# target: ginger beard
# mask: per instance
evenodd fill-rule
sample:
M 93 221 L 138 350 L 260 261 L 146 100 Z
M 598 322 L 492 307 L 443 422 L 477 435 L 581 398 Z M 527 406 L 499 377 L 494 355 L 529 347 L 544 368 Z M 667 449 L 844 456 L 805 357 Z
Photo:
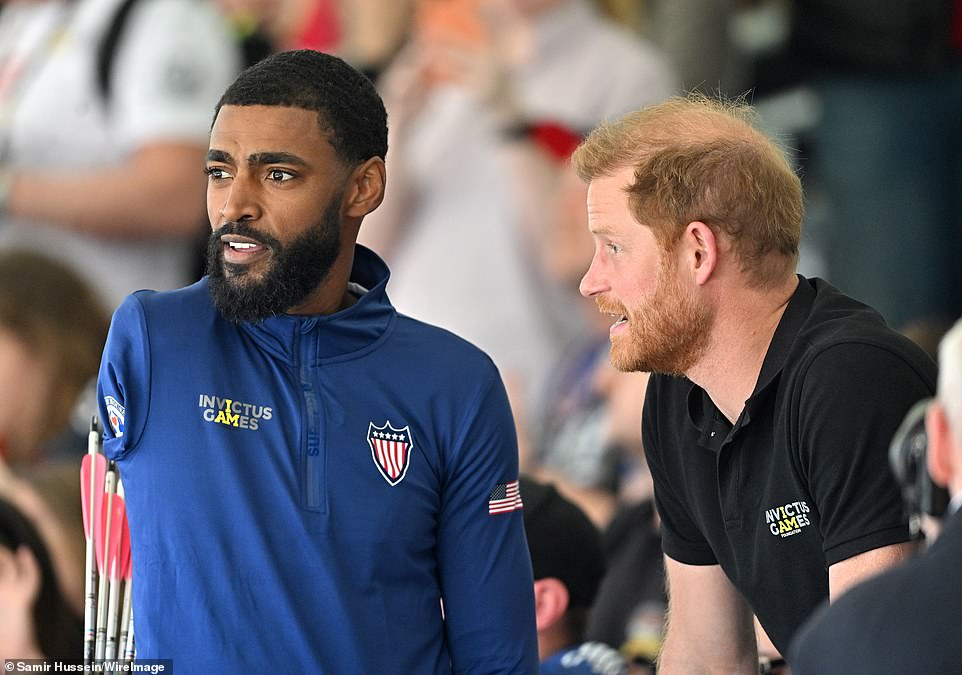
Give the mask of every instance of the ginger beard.
M 699 300 L 684 289 L 678 279 L 676 263 L 670 253 L 664 253 L 661 259 L 661 265 L 654 290 L 647 302 L 631 308 L 604 297 L 598 297 L 597 302 L 600 311 L 627 319 L 627 330 L 611 337 L 610 359 L 613 366 L 624 372 L 655 372 L 670 375 L 684 376 L 707 350 L 711 328 L 715 317 L 715 310 L 707 303 Z
M 244 321 L 259 322 L 267 318 L 284 313 L 303 302 L 324 280 L 340 252 L 340 194 L 330 201 L 321 217 L 298 236 L 286 244 L 242 221 L 226 224 L 211 233 L 208 244 L 207 271 L 211 296 L 215 305 L 225 318 L 236 323 Z M 225 262 L 221 237 L 226 234 L 237 234 L 251 238 L 268 247 L 271 253 L 268 270 L 257 276 L 244 266 Z

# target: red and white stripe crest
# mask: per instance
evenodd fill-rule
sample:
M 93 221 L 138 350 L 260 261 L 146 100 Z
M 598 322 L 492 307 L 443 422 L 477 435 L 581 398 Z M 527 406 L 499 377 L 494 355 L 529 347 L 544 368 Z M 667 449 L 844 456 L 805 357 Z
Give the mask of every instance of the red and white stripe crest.
M 375 426 L 373 422 L 369 423 L 367 439 L 371 449 L 374 462 L 384 479 L 392 486 L 397 485 L 404 477 L 410 463 L 410 457 L 414 446 L 409 427 L 395 428 L 387 421 L 382 427 Z

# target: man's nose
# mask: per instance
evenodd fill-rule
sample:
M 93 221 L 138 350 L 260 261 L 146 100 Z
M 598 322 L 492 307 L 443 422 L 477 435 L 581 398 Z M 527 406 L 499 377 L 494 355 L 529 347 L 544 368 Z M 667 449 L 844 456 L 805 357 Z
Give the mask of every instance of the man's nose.
M 244 181 L 235 179 L 231 183 L 230 187 L 224 191 L 223 200 L 219 212 L 221 223 L 228 222 L 238 222 L 242 220 L 255 220 L 260 216 L 261 210 L 256 191 Z
M 598 261 L 598 255 L 593 257 L 588 269 L 584 275 L 579 285 L 579 291 L 585 298 L 591 298 L 609 289 L 600 270 L 600 265 Z

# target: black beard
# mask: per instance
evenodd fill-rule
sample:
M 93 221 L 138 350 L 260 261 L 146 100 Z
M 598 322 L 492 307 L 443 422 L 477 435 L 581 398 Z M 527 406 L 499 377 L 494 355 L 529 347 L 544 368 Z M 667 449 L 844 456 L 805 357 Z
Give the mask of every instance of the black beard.
M 209 280 L 209 289 L 214 305 L 225 318 L 235 323 L 245 322 L 260 322 L 272 316 L 279 315 L 302 303 L 326 278 L 340 251 L 340 221 L 339 216 L 340 198 L 331 200 L 320 219 L 287 245 L 282 244 L 275 238 L 251 226 L 244 221 L 228 223 L 214 231 L 209 238 L 206 270 Z M 270 250 L 269 267 L 260 279 L 247 279 L 249 269 L 245 266 L 224 261 L 221 237 L 227 234 L 236 234 L 256 240 Z

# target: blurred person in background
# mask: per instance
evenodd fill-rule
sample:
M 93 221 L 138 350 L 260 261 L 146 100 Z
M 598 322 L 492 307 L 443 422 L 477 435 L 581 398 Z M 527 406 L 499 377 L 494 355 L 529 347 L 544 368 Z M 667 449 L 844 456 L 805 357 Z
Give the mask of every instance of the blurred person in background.
M 821 275 L 844 292 L 875 307 L 893 327 L 922 320 L 953 322 L 962 311 L 962 270 L 956 262 L 962 249 L 962 164 L 957 160 L 962 152 L 962 15 L 960 0 L 919 0 L 883 3 L 867 0 L 763 0 L 751 3 L 769 18 L 770 45 L 765 53 L 754 55 L 754 100 L 774 127 L 792 127 L 807 195 L 806 230 L 814 260 L 822 267 Z
M 891 325 L 898 326 L 922 319 L 953 321 L 962 311 L 962 269 L 957 263 L 962 250 L 962 102 L 962 3 L 958 0 L 914 0 L 910 2 L 877 3 L 870 0 L 796 0 L 793 4 L 790 47 L 794 74 L 801 76 L 817 96 L 819 116 L 812 130 L 805 173 L 810 189 L 824 208 L 816 242 L 826 259 L 828 279 L 845 292 L 876 307 Z
M 4 3 L 0 12 L 0 247 L 26 246 L 60 259 L 94 285 L 104 303 L 114 308 L 127 293 L 140 288 L 170 289 L 196 279 L 205 236 L 203 163 L 213 104 L 241 67 L 239 51 L 216 7 L 204 0 L 14 0 Z
M 245 51 L 245 63 L 251 65 L 270 53 L 294 49 L 312 49 L 338 55 L 373 80 L 394 56 L 405 38 L 413 12 L 414 0 L 217 0 Z
M 591 245 L 584 203 L 586 188 L 567 161 L 580 136 L 563 148 L 551 137 L 535 135 L 528 144 L 525 170 L 530 185 L 522 204 L 524 241 L 537 280 L 544 281 L 536 287 L 544 320 L 554 326 L 583 327 L 560 346 L 560 352 L 538 397 L 524 405 L 517 403 L 514 407 L 525 441 L 521 457 L 524 470 L 532 476 L 554 483 L 565 496 L 575 501 L 601 529 L 605 529 L 621 498 L 623 486 L 643 459 L 635 450 L 640 444 L 640 412 L 646 378 L 642 375 L 616 372 L 607 362 L 607 327 L 591 302 L 576 293 L 582 273 L 590 261 Z M 616 409 L 610 404 L 612 399 L 625 402 Z M 543 189 L 535 189 L 535 175 Z
M 586 636 L 591 640 L 617 646 L 639 673 L 651 666 L 660 646 L 664 628 L 665 599 L 663 565 L 650 476 L 645 462 L 641 440 L 641 414 L 648 374 L 619 372 L 609 363 L 608 320 L 576 290 L 591 259 L 592 247 L 585 208 L 587 189 L 567 160 L 572 146 L 565 154 L 542 152 L 541 157 L 555 158 L 547 190 L 533 201 L 528 240 L 539 244 L 532 247 L 532 259 L 548 282 L 543 294 L 554 290 L 560 302 L 551 302 L 562 318 L 583 315 L 587 329 L 569 342 L 554 366 L 542 399 L 523 412 L 526 443 L 523 470 L 531 477 L 552 484 L 562 495 L 576 504 L 603 532 L 608 569 L 590 613 Z
M 335 52 L 339 43 L 341 29 L 338 10 L 341 4 L 335 0 L 216 0 L 218 5 L 227 18 L 230 27 L 243 49 L 245 65 L 252 65 L 270 54 L 291 49 L 311 49 L 327 52 Z
M 86 449 L 87 424 L 97 409 L 92 385 L 96 377 L 109 323 L 109 316 L 90 286 L 65 265 L 44 255 L 28 251 L 0 249 L 0 460 L 15 465 L 33 464 L 55 458 L 78 458 Z M 85 407 L 81 429 L 74 429 L 70 423 L 77 408 Z
M 625 662 L 610 646 L 595 642 L 586 642 L 584 636 L 588 613 L 605 573 L 606 567 L 600 531 L 576 505 L 562 496 L 551 484 L 543 483 L 522 475 L 520 481 L 525 529 L 532 561 L 539 656 L 542 675 L 623 675 L 628 671 Z
M 82 519 L 79 468 L 79 462 L 65 460 L 31 466 L 0 470 L 0 496 L 14 504 L 29 519 L 44 541 L 63 597 L 68 606 L 78 615 L 83 614 L 85 566 L 85 542 Z
M 460 333 L 489 352 L 504 374 L 515 407 L 536 398 L 549 369 L 567 340 L 583 331 L 577 314 L 560 323 L 547 316 L 539 270 L 530 262 L 543 236 L 532 246 L 523 233 L 527 192 L 541 189 L 539 177 L 518 169 L 515 147 L 521 142 L 545 135 L 564 145 L 605 118 L 673 93 L 675 84 L 664 57 L 638 37 L 604 18 L 589 0 L 418 0 L 409 40 L 378 82 L 391 116 L 392 162 L 385 201 L 362 234 L 362 241 L 382 252 L 393 267 L 392 294 L 399 309 Z
M 83 618 L 71 609 L 60 591 L 52 562 L 45 542 L 29 518 L 12 502 L 0 497 L 0 660 L 45 658 L 58 660 L 75 659 L 80 650 L 83 633 Z

